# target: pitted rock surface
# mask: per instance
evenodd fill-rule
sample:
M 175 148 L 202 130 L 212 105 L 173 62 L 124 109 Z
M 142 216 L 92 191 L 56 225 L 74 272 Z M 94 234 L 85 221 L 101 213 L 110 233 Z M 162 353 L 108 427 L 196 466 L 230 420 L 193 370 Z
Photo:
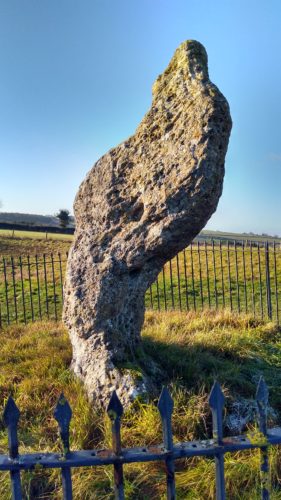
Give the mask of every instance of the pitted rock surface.
M 153 87 L 153 98 L 151 108 L 145 116 L 133 136 L 108 152 L 97 161 L 80 186 L 74 205 L 76 224 L 75 238 L 68 259 L 65 289 L 64 320 L 69 330 L 73 348 L 73 370 L 84 380 L 89 396 L 104 404 L 114 387 L 122 401 L 126 403 L 148 389 L 150 379 L 146 376 L 134 377 L 131 371 L 121 368 L 129 361 L 133 363 L 140 344 L 140 333 L 144 317 L 144 296 L 147 289 L 156 278 L 164 263 L 188 245 L 201 230 L 215 210 L 222 191 L 224 172 L 224 164 L 231 127 L 231 121 L 228 103 L 216 86 L 209 81 L 206 50 L 197 41 L 187 41 L 179 46 L 166 70 L 157 79 Z

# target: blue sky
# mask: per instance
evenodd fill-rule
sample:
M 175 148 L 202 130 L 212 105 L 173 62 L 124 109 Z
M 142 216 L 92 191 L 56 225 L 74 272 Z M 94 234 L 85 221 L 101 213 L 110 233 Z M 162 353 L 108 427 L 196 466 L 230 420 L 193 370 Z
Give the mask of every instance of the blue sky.
M 208 228 L 218 230 L 264 232 L 281 235 L 280 219 L 281 205 L 281 0 L 32 0 L 0 0 L 0 198 L 3 204 L 2 211 L 52 214 L 60 208 L 72 208 L 74 196 L 87 171 L 102 154 L 132 134 L 151 103 L 151 87 L 158 74 L 164 70 L 177 46 L 186 39 L 198 39 L 208 51 L 210 77 L 228 99 L 233 120 L 233 129 L 226 161 L 226 174 L 223 194 L 216 213 L 208 223 Z

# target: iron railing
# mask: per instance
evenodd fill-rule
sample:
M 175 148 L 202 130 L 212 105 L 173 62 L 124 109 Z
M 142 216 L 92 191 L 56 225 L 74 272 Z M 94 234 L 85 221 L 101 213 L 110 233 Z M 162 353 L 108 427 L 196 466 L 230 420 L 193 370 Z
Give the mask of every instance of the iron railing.
M 281 427 L 267 429 L 268 388 L 261 376 L 257 389 L 256 396 L 258 423 L 259 431 L 243 435 L 227 437 L 223 437 L 223 419 L 224 395 L 218 382 L 214 383 L 209 399 L 209 403 L 212 413 L 212 438 L 208 440 L 173 443 L 172 421 L 173 401 L 167 388 L 163 388 L 158 404 L 158 409 L 162 420 L 163 443 L 155 446 L 144 446 L 136 448 L 123 448 L 121 440 L 121 419 L 123 412 L 123 407 L 115 391 L 112 395 L 107 410 L 108 415 L 111 421 L 112 441 L 112 449 L 70 451 L 70 434 L 69 429 L 72 413 L 71 409 L 63 394 L 60 397 L 54 412 L 54 417 L 58 423 L 62 453 L 39 453 L 19 454 L 19 443 L 17 431 L 20 416 L 20 412 L 13 399 L 9 397 L 4 410 L 3 419 L 8 431 L 8 439 L 9 455 L 0 455 L 0 471 L 10 471 L 12 495 L 13 500 L 22 500 L 21 472 L 30 470 L 43 469 L 60 469 L 61 473 L 63 496 L 65 500 L 72 500 L 72 488 L 71 469 L 75 467 L 84 467 L 106 465 L 113 465 L 114 471 L 114 487 L 116 499 L 125 499 L 124 488 L 123 465 L 129 463 L 161 461 L 165 463 L 167 499 L 172 500 L 176 497 L 175 463 L 178 459 L 199 456 L 214 457 L 215 464 L 216 500 L 223 500 L 227 497 L 225 491 L 224 454 L 258 448 L 260 449 L 260 491 L 262 499 L 269 499 L 270 493 L 269 449 L 271 445 L 281 444 Z
M 172 260 L 166 263 L 155 282 L 147 291 L 145 302 L 147 309 L 164 310 L 195 310 L 228 308 L 232 311 L 248 313 L 255 317 L 268 318 L 280 324 L 281 278 L 281 253 L 280 244 L 259 243 L 254 241 L 218 243 L 213 241 L 199 241 L 192 244 Z M 63 300 L 63 284 L 67 255 L 55 254 L 31 257 L 4 257 L 0 262 L 0 327 L 15 322 L 28 322 L 37 319 L 60 319 Z

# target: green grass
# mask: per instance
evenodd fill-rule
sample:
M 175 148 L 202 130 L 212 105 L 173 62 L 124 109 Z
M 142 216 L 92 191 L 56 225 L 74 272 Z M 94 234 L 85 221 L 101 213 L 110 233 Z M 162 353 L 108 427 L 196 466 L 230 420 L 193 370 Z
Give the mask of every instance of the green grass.
M 143 338 L 144 356 L 152 356 L 166 374 L 162 382 L 168 384 L 174 397 L 173 429 L 175 441 L 211 438 L 211 416 L 207 400 L 210 389 L 215 378 L 221 383 L 226 397 L 226 417 L 231 410 L 233 401 L 239 398 L 254 399 L 258 377 L 263 374 L 270 390 L 270 404 L 277 414 L 272 413 L 271 424 L 280 423 L 281 411 L 281 332 L 275 324 L 235 315 L 226 312 L 220 313 L 210 312 L 202 314 L 173 312 L 167 313 L 147 312 L 142 334 Z M 106 414 L 87 402 L 82 385 L 69 370 L 71 352 L 68 336 L 61 324 L 48 322 L 38 322 L 27 326 L 13 326 L 1 331 L 0 384 L 2 405 L 11 393 L 22 411 L 19 435 L 21 452 L 42 451 L 58 451 L 57 427 L 52 415 L 59 393 L 64 392 L 73 409 L 73 420 L 71 426 L 71 449 L 85 449 L 110 447 L 110 425 Z M 225 455 L 225 466 L 228 498 L 237 500 L 259 499 L 259 451 Z M 124 413 L 122 427 L 122 441 L 124 447 L 155 444 L 162 442 L 160 418 L 154 400 L 144 404 L 138 401 Z M 177 462 L 176 469 L 177 498 L 195 500 L 214 499 L 214 459 L 194 458 Z M 165 474 L 164 465 L 160 463 L 132 464 L 124 466 L 126 498 L 130 500 L 165 499 Z M 74 498 L 78 500 L 102 499 L 113 500 L 113 472 L 111 466 L 92 469 L 73 469 Z M 25 498 L 34 499 L 44 498 L 61 499 L 61 484 L 58 471 L 38 471 L 22 473 Z M 280 473 L 280 451 L 277 446 L 270 452 L 272 491 L 272 499 L 281 499 Z M 0 473 L 0 498 L 4 500 L 10 499 L 8 474 Z M 2 453 L 7 451 L 7 432 L 0 426 L 0 446 Z M 254 424 L 250 422 L 247 429 L 253 429 Z
M 249 240 L 259 242 L 273 241 L 281 243 L 281 237 L 277 236 L 252 234 L 250 233 L 235 233 L 223 231 L 219 231 L 203 230 L 200 234 L 196 239 L 201 239 L 220 240 L 224 241 L 228 240 L 245 241 Z M 56 240 L 60 239 L 72 241 L 73 237 L 72 235 L 61 234 L 57 233 L 48 233 L 46 238 L 46 232 L 30 231 L 14 230 L 0 229 L 0 237 L 11 237 L 23 239 L 23 238 L 34 239 L 43 239 L 41 238 Z
M 225 240 L 234 240 L 245 241 L 249 240 L 257 242 L 263 242 L 270 241 L 281 242 L 280 236 L 276 235 L 274 236 L 266 234 L 262 235 L 251 233 L 237 233 L 222 231 L 213 231 L 204 229 L 200 234 L 199 237 L 204 239 Z
M 146 306 L 155 309 L 191 309 L 200 310 L 211 307 L 217 309 L 226 307 L 239 312 L 254 313 L 258 316 L 267 316 L 266 275 L 266 259 L 264 247 L 253 247 L 251 252 L 250 247 L 230 246 L 228 251 L 227 245 L 213 245 L 208 243 L 199 247 L 196 243 L 179 254 L 178 258 L 174 258 L 171 265 L 167 262 L 164 267 L 164 271 L 159 274 L 158 279 L 146 296 Z M 277 301 L 281 310 L 281 248 L 277 246 L 274 253 L 273 247 L 269 247 L 269 269 L 271 288 L 271 298 L 273 318 L 277 320 L 280 313 L 277 309 Z
M 251 313 L 259 317 L 267 317 L 268 313 L 266 267 L 266 255 L 264 246 L 250 248 L 241 246 L 213 245 L 210 242 L 200 246 L 196 243 L 189 247 L 170 262 L 166 263 L 157 280 L 147 292 L 145 302 L 147 308 L 165 310 L 177 309 L 188 310 L 217 309 L 228 308 L 238 312 Z M 0 277 L 0 310 L 2 323 L 6 323 L 7 319 L 23 321 L 25 306 L 27 322 L 32 319 L 32 309 L 34 318 L 60 318 L 62 303 L 62 283 L 64 279 L 66 254 L 71 242 L 59 240 L 51 240 L 0 238 Z M 271 289 L 272 318 L 278 322 L 281 316 L 281 247 L 277 244 L 274 252 L 272 245 L 269 249 L 269 270 Z M 19 256 L 22 256 L 22 266 L 23 279 L 21 279 Z M 46 273 L 44 267 L 43 254 L 46 254 Z M 54 261 L 54 276 L 52 267 L 51 254 Z M 27 256 L 30 256 L 30 267 L 27 262 Z M 4 260 L 6 269 L 6 284 L 5 279 Z M 12 267 L 11 256 L 13 259 L 14 273 Z M 36 256 L 39 257 L 36 265 Z
M 74 236 L 70 234 L 59 233 L 55 233 L 35 231 L 10 230 L 4 229 L 0 229 L 0 238 L 4 237 L 8 238 L 19 239 L 27 239 L 44 240 L 49 241 L 47 240 L 52 240 L 72 241 Z
M 49 255 L 52 253 L 66 253 L 69 249 L 72 239 L 72 235 L 52 234 L 47 240 L 44 233 L 35 233 L 23 232 L 26 236 L 21 235 L 21 236 L 12 237 L 11 235 L 3 236 L 3 231 L 0 230 L 0 256 L 1 258 L 5 257 L 10 258 L 12 257 L 17 258 L 20 256 L 24 257 L 28 255 L 33 256 L 37 255 L 40 256 L 44 254 Z M 32 235 L 37 235 L 36 237 L 32 237 Z

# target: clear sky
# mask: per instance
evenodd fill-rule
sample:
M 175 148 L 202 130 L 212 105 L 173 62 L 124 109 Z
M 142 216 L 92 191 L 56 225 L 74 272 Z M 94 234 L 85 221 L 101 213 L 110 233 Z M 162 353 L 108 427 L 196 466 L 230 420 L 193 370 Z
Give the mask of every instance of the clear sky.
M 177 46 L 186 39 L 198 39 L 208 51 L 210 77 L 228 99 L 233 120 L 233 129 L 226 161 L 226 174 L 223 194 L 217 211 L 208 224 L 207 228 L 219 230 L 264 232 L 281 235 L 280 215 L 281 211 L 281 0 L 0 0 L 0 196 L 3 211 L 52 214 L 60 208 L 72 209 L 73 199 L 80 183 L 95 161 L 111 147 L 116 145 L 132 134 L 151 103 L 151 87 L 158 74 L 164 70 Z

